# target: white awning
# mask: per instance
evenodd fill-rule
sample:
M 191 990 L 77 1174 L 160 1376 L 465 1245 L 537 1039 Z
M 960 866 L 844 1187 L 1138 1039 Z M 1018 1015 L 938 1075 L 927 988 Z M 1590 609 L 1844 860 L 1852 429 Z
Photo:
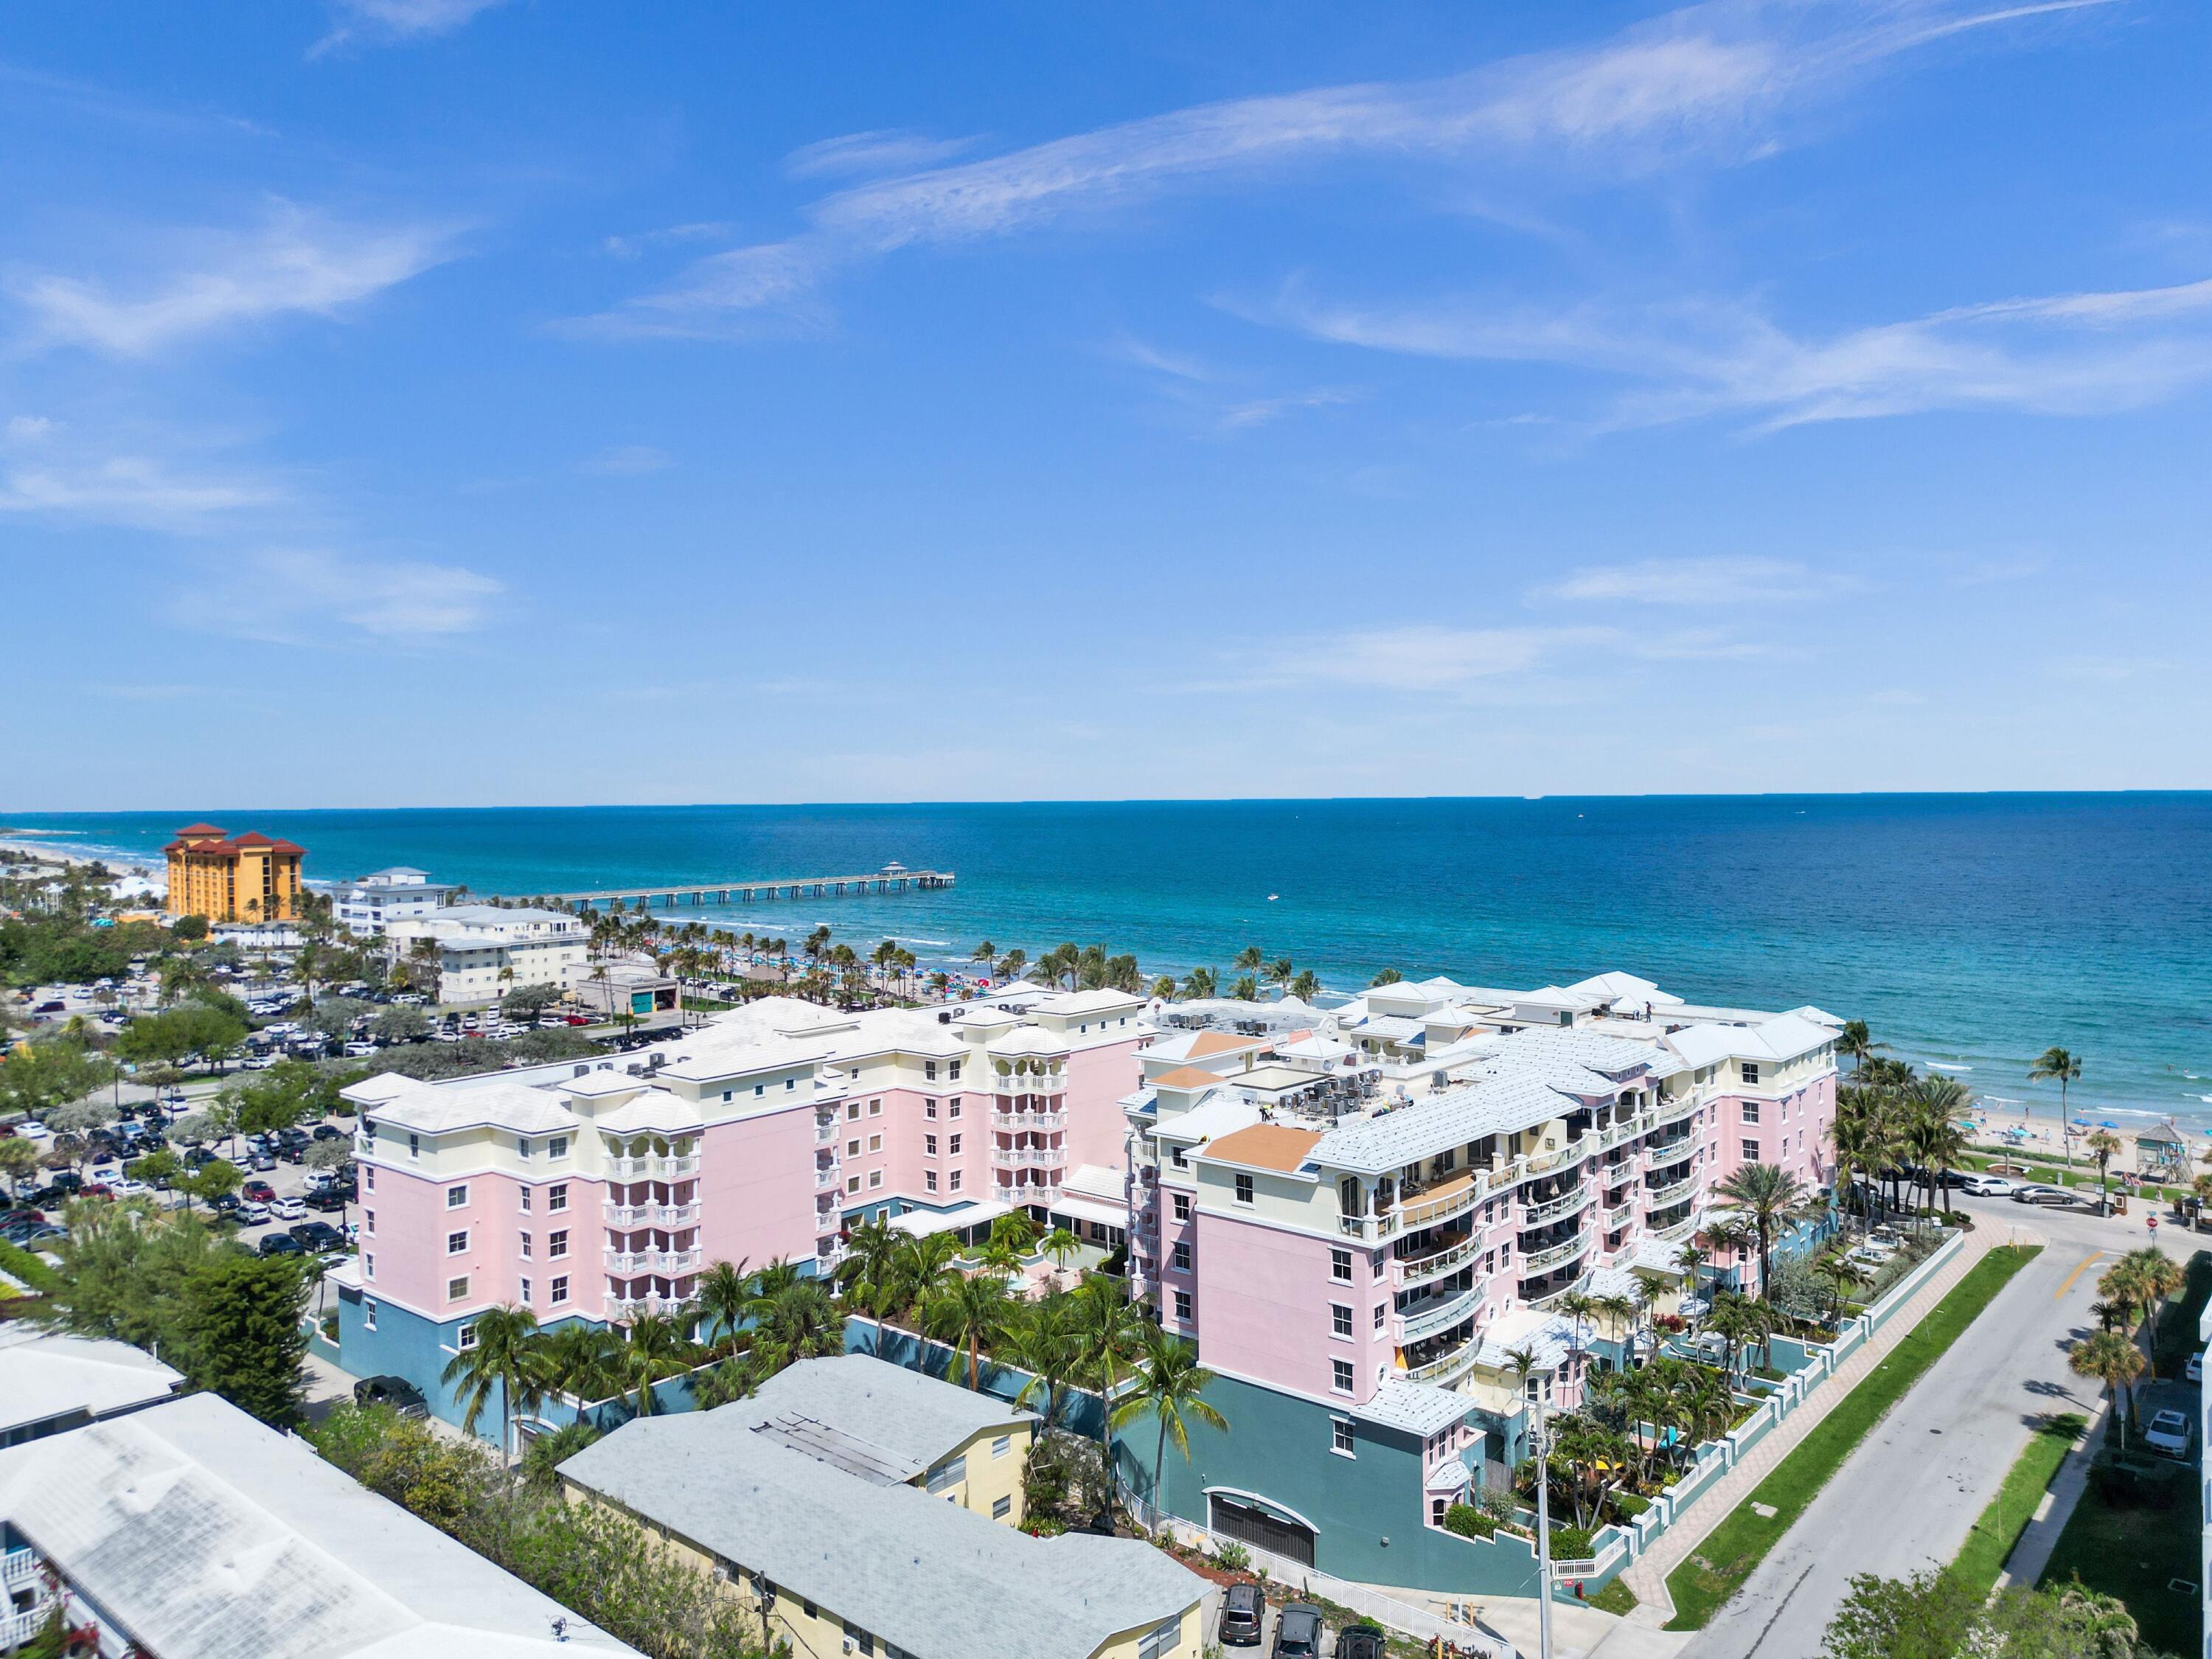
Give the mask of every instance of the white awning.
M 1011 1206 L 1000 1200 L 984 1200 L 954 1212 L 939 1212 L 919 1209 L 890 1218 L 886 1224 L 891 1229 L 919 1237 L 989 1224 L 1011 1212 Z
M 1127 1227 L 1127 1214 L 1123 1206 L 1062 1192 L 1046 1206 L 1054 1218 L 1066 1218 L 1098 1223 L 1119 1229 Z

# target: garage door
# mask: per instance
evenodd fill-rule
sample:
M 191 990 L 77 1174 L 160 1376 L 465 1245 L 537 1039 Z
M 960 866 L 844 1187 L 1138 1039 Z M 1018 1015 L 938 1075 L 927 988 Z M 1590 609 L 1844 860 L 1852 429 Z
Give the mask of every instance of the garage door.
M 1254 1505 L 1215 1494 L 1210 1496 L 1210 1526 L 1217 1534 L 1234 1538 L 1310 1567 L 1315 1564 L 1315 1534 L 1310 1528 Z

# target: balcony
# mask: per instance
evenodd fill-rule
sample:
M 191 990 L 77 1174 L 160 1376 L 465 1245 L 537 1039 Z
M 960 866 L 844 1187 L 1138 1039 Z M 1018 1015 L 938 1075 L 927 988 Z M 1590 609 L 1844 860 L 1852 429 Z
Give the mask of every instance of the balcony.
M 1584 1253 L 1590 1248 L 1590 1239 L 1580 1235 L 1561 1243 L 1522 1257 L 1517 1264 L 1517 1272 L 1524 1277 L 1539 1275 Z
M 647 1295 L 643 1297 L 629 1298 L 608 1297 L 605 1304 L 606 1316 L 611 1321 L 623 1322 L 647 1314 L 673 1314 L 682 1311 L 690 1311 L 690 1305 L 684 1299 L 672 1296 Z
M 1645 1155 L 1644 1166 L 1647 1171 L 1652 1172 L 1683 1163 L 1695 1155 L 1698 1147 L 1693 1137 L 1685 1137 L 1680 1140 L 1648 1150 Z
M 1650 1189 L 1645 1194 L 1644 1200 L 1648 1208 L 1656 1210 L 1663 1208 L 1689 1195 L 1698 1185 L 1698 1179 L 1693 1176 L 1665 1187 Z
M 1457 1378 L 1474 1365 L 1480 1346 L 1478 1342 L 1470 1340 L 1437 1359 L 1410 1368 L 1402 1374 L 1409 1379 L 1443 1386 Z
M 1644 1111 L 1600 1133 L 1598 1146 L 1601 1151 L 1614 1148 L 1635 1139 L 1656 1126 L 1652 1115 Z
M 0 1593 L 12 1592 L 23 1587 L 40 1582 L 41 1560 L 36 1553 L 27 1547 L 8 1550 L 3 1559 L 0 1557 Z
M 602 1207 L 606 1225 L 619 1231 L 643 1227 L 672 1228 L 697 1224 L 702 1209 L 696 1201 L 680 1204 L 619 1205 L 608 1204 Z
M 619 1277 L 635 1277 L 641 1274 L 682 1275 L 699 1270 L 702 1253 L 696 1247 L 684 1249 L 652 1249 L 638 1251 L 606 1250 L 603 1254 L 607 1271 Z
M 695 1155 L 653 1156 L 643 1158 L 617 1157 L 607 1159 L 606 1174 L 610 1180 L 626 1181 L 646 1179 L 666 1181 L 691 1177 L 698 1174 L 699 1158 Z
M 1066 1073 L 1000 1073 L 991 1079 L 991 1088 L 999 1099 L 1062 1096 L 1067 1087 Z
M 840 1186 L 842 1178 L 841 1170 L 839 1166 L 833 1164 L 816 1168 L 814 1187 L 817 1193 L 836 1189 Z
M 1689 1237 L 1698 1226 L 1698 1218 L 1692 1213 L 1671 1224 L 1654 1230 L 1656 1237 L 1668 1242 L 1676 1242 Z
M 1425 1188 L 1401 1203 L 1396 1212 L 1398 1227 L 1405 1231 L 1416 1231 L 1466 1212 L 1482 1201 L 1489 1191 L 1486 1179 L 1470 1171 L 1454 1176 Z
M 1066 1112 L 1054 1110 L 1013 1112 L 1000 1110 L 991 1115 L 991 1127 L 996 1130 L 1012 1133 L 1060 1133 L 1066 1128 Z
M 1482 1298 L 1482 1287 L 1473 1287 L 1441 1299 L 1431 1298 L 1400 1312 L 1400 1345 L 1409 1346 L 1449 1329 L 1471 1316 Z
M 1674 1100 L 1662 1102 L 1654 1111 L 1655 1127 L 1662 1126 L 1680 1121 L 1695 1112 L 1701 1103 L 1694 1094 L 1689 1094 Z
M 1524 1208 L 1517 1224 L 1522 1229 L 1532 1229 L 1577 1212 L 1591 1203 L 1595 1196 L 1595 1187 L 1587 1183 L 1567 1194 Z
M 1424 1256 L 1396 1259 L 1392 1263 L 1394 1284 L 1401 1288 L 1409 1288 L 1453 1269 L 1473 1255 L 1479 1248 L 1479 1241 L 1471 1236 L 1462 1237 L 1443 1249 Z
M 834 1121 L 818 1124 L 814 1138 L 817 1145 L 834 1145 L 837 1139 L 839 1131 L 837 1124 Z
M 1617 1231 L 1633 1219 L 1636 1213 L 1636 1207 L 1633 1202 L 1623 1204 L 1605 1212 L 1604 1225 L 1607 1232 Z
M 1577 1166 L 1596 1150 L 1598 1136 L 1585 1133 L 1559 1152 L 1529 1154 L 1516 1161 L 1516 1176 L 1536 1176 Z
M 1010 1168 L 1025 1167 L 1050 1169 L 1065 1166 L 1067 1150 L 1063 1146 L 1044 1146 L 1015 1147 L 994 1146 L 993 1150 L 994 1163 L 1000 1167 Z

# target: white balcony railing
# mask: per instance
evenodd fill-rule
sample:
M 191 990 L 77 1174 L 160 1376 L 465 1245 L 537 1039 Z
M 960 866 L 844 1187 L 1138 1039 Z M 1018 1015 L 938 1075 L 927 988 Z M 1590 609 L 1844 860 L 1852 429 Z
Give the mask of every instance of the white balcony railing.
M 1409 1345 L 1449 1328 L 1471 1316 L 1480 1302 L 1483 1292 L 1480 1286 L 1461 1292 L 1443 1300 L 1421 1304 L 1401 1315 L 1401 1345 Z
M 834 1189 L 841 1184 L 842 1174 L 840 1167 L 834 1164 L 817 1168 L 815 1174 L 814 1186 L 817 1192 Z
M 680 1156 L 617 1157 L 607 1159 L 606 1172 L 609 1179 L 619 1181 L 642 1180 L 676 1180 L 696 1176 L 699 1167 L 699 1158 L 694 1154 Z
M 1663 1208 L 1690 1194 L 1699 1183 L 1695 1175 L 1668 1186 L 1650 1190 L 1644 1194 L 1644 1202 L 1648 1207 L 1655 1210 Z
M 1696 1230 L 1699 1223 L 1698 1218 L 1693 1214 L 1656 1231 L 1656 1237 L 1668 1242 L 1675 1242 L 1686 1237 Z
M 41 1572 L 41 1560 L 36 1553 L 27 1548 L 9 1550 L 3 1558 L 0 1558 L 0 1590 L 11 1592 L 38 1581 Z
M 1639 1136 L 1656 1126 L 1652 1114 L 1643 1111 L 1600 1133 L 1599 1150 L 1608 1150 Z
M 1059 1168 L 1064 1166 L 1067 1156 L 1065 1146 L 994 1147 L 993 1151 L 994 1162 L 1000 1167 Z
M 1451 1271 L 1474 1254 L 1480 1247 L 1480 1240 L 1470 1237 L 1456 1244 L 1425 1256 L 1395 1260 L 1393 1264 L 1395 1283 L 1401 1288 L 1410 1288 L 1437 1275 Z
M 1683 1119 L 1698 1110 L 1700 1103 L 1694 1095 L 1686 1095 L 1679 1098 L 1662 1102 L 1655 1110 L 1655 1127 L 1663 1126 Z
M 672 1314 L 686 1309 L 688 1304 L 682 1297 L 648 1295 L 632 1298 L 609 1297 L 605 1304 L 607 1318 L 620 1322 L 647 1314 Z
M 1065 1130 L 1066 1119 L 1065 1112 L 1049 1110 L 1012 1112 L 1001 1110 L 992 1113 L 991 1126 L 997 1130 L 1015 1133 L 1059 1133 Z
M 1585 1237 L 1579 1236 L 1559 1244 L 1524 1256 L 1520 1261 L 1518 1270 L 1524 1276 L 1539 1274 L 1575 1258 L 1589 1249 L 1590 1241 Z
M 1698 1150 L 1695 1137 L 1686 1137 L 1666 1146 L 1650 1149 L 1645 1155 L 1646 1171 L 1655 1171 L 1685 1161 L 1693 1157 Z
M 649 1205 L 626 1205 L 609 1203 L 603 1206 L 603 1215 L 607 1224 L 620 1231 L 653 1225 L 656 1207 Z
M 1480 1349 L 1479 1342 L 1469 1340 L 1436 1359 L 1419 1366 L 1411 1368 L 1403 1374 L 1411 1380 L 1442 1385 L 1453 1380 L 1473 1366 Z
M 679 1275 L 698 1271 L 702 1254 L 696 1247 L 684 1249 L 652 1249 L 626 1252 L 611 1249 L 604 1253 L 607 1271 L 623 1278 L 643 1274 Z
M 1595 1187 L 1586 1182 L 1572 1192 L 1525 1208 L 1519 1220 L 1519 1225 L 1524 1229 L 1536 1227 L 1578 1212 L 1595 1200 Z
M 1633 1219 L 1636 1212 L 1636 1206 L 1632 1201 L 1607 1211 L 1604 1218 L 1604 1224 L 1607 1231 L 1618 1231 Z

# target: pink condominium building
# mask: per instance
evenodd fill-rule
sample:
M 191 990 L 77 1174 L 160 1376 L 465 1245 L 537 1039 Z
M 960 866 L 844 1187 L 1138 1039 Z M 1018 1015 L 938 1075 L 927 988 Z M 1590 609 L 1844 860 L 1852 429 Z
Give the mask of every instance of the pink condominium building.
M 1121 1242 L 1125 1097 L 1139 1079 L 1138 1049 L 1152 1035 L 1141 1000 L 1116 992 L 1050 994 L 1022 987 L 1000 1003 L 848 1015 L 792 999 L 763 999 L 633 1054 L 432 1085 L 380 1074 L 345 1091 L 359 1111 L 361 1251 L 339 1276 L 342 1360 L 351 1371 L 406 1376 L 442 1411 L 452 1404 L 437 1373 L 471 1340 L 471 1321 L 487 1307 L 519 1304 L 548 1323 L 570 1318 L 611 1322 L 684 1304 L 708 1264 L 792 1259 L 827 1273 L 841 1257 L 841 1236 L 858 1219 L 890 1218 L 915 1231 L 976 1226 L 1018 1207 L 1068 1224 L 1100 1254 Z
M 1332 1414 L 1338 1449 L 1350 1455 L 1359 1419 L 1384 1428 L 1429 1425 L 1429 1520 L 1493 1464 L 1516 1462 L 1518 1396 L 1507 1380 L 1507 1350 L 1532 1346 L 1550 1367 L 1553 1397 L 1571 1405 L 1601 1346 L 1589 1322 L 1574 1333 L 1555 1310 L 1566 1292 L 1626 1293 L 1644 1268 L 1682 1283 L 1681 1246 L 1723 1207 L 1714 1188 L 1750 1162 L 1781 1166 L 1814 1188 L 1826 1181 L 1835 1103 L 1837 1019 L 1814 1008 L 1780 1013 L 1692 1006 L 1632 975 L 1612 975 L 1524 993 L 1432 981 L 1388 985 L 1291 1029 L 1224 1015 L 1228 1029 L 1169 1030 L 1139 1058 L 1146 1080 L 1128 1099 L 1132 1279 L 1169 1328 L 1194 1339 L 1209 1369 Z M 1202 1006 L 1171 1004 L 1158 1013 L 1164 1026 L 1208 1019 Z

